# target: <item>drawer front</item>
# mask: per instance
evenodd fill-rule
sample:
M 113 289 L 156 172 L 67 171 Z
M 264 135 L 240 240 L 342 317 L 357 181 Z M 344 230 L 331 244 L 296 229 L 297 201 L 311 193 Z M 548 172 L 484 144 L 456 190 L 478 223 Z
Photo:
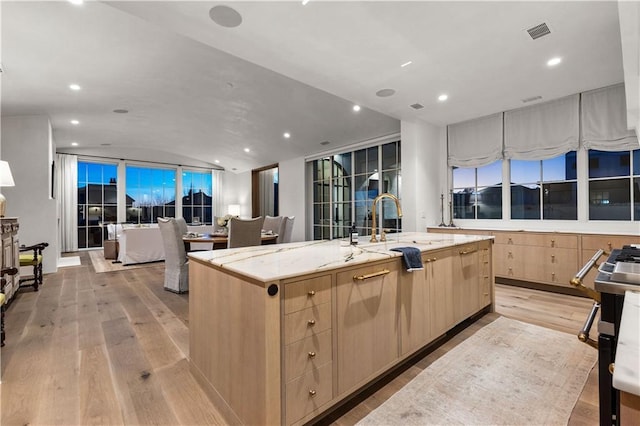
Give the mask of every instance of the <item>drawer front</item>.
M 524 232 L 495 232 L 495 244 L 514 245 L 541 246 L 544 246 L 545 244 L 544 236 L 540 234 L 536 233 Z
M 286 314 L 306 309 L 326 303 L 331 300 L 331 275 L 327 275 L 307 280 L 289 283 L 284 286 L 284 296 L 285 300 L 284 305 Z
M 545 236 L 545 247 L 552 248 L 568 248 L 577 249 L 578 245 L 578 235 L 565 235 L 549 234 Z
M 332 333 L 330 329 L 293 343 L 285 347 L 285 381 L 287 382 L 299 376 L 307 371 L 332 361 Z
M 284 323 L 285 333 L 285 344 L 290 344 L 294 342 L 317 334 L 331 328 L 331 303 L 326 303 L 321 305 L 285 315 Z
M 602 249 L 606 251 L 610 251 L 613 249 L 620 248 L 624 245 L 627 245 L 633 243 L 640 243 L 640 237 L 638 236 L 608 235 L 582 235 L 582 249 L 591 251 L 591 255 L 588 258 L 584 259 L 584 262 L 588 261 L 598 249 Z
M 525 272 L 525 265 L 528 260 L 527 251 L 531 249 L 527 247 L 514 245 L 494 245 L 494 259 L 495 275 L 507 278 L 518 279 L 523 279 L 526 277 Z
M 299 420 L 328 402 L 332 399 L 332 363 L 327 363 L 319 368 L 311 370 L 302 376 L 286 384 L 285 393 L 285 402 L 286 424 L 291 424 Z

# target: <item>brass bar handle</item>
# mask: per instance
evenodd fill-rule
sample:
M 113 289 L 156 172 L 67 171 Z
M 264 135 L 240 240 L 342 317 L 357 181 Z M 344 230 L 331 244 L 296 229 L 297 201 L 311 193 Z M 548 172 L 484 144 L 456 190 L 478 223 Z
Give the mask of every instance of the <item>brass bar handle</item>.
M 437 257 L 432 257 L 434 258 L 427 258 L 426 257 L 425 262 L 429 263 L 430 262 L 435 262 L 437 259 Z
M 372 278 L 389 274 L 391 272 L 387 269 L 382 269 L 384 270 L 368 274 L 362 275 L 354 275 L 353 280 L 356 281 L 363 281 Z
M 470 250 L 463 250 L 459 252 L 460 255 L 464 255 L 471 254 L 477 252 L 477 249 L 474 249 Z
M 315 295 L 317 293 L 313 290 L 311 290 L 308 292 L 308 296 L 311 297 Z
M 308 326 L 312 326 L 315 325 L 316 321 L 313 319 L 309 320 L 308 321 Z
M 310 391 L 309 389 L 309 395 L 312 397 L 314 397 L 316 394 L 317 393 L 316 390 L 311 389 Z
M 316 355 L 316 353 L 312 351 L 308 352 L 308 357 L 310 358 L 314 358 Z
M 594 290 L 583 285 L 582 281 L 589 271 L 595 266 L 598 259 L 604 254 L 604 250 L 599 249 L 574 277 L 570 280 L 570 284 L 575 287 L 579 290 L 585 293 L 595 301 L 600 302 L 600 293 Z
M 592 326 L 595 318 L 600 307 L 600 303 L 596 301 L 593 303 L 592 308 L 582 328 L 578 334 L 578 339 L 582 342 L 587 344 L 597 349 L 598 347 L 598 342 L 594 340 L 589 337 L 589 333 Z

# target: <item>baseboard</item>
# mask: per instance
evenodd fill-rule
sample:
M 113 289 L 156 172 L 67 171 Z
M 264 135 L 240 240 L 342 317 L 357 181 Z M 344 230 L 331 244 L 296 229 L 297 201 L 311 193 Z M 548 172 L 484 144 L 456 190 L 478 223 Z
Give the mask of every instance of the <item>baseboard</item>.
M 587 298 L 589 297 L 577 289 L 573 288 L 552 285 L 532 282 L 519 280 L 500 277 L 495 276 L 495 284 L 501 284 L 543 291 Z

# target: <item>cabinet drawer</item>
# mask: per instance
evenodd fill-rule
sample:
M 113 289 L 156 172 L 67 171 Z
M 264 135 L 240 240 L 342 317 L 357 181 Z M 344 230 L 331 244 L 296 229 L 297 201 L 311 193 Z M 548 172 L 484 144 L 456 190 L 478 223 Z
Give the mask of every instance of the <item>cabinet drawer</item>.
M 543 236 L 540 234 L 525 232 L 495 232 L 495 244 L 506 245 L 521 245 L 540 246 L 544 246 L 545 242 Z
M 328 402 L 332 399 L 332 363 L 327 363 L 319 368 L 312 370 L 300 377 L 286 384 L 285 392 L 286 394 L 286 405 L 285 409 L 286 415 L 286 424 L 291 424 L 317 409 Z
M 307 280 L 289 283 L 284 286 L 284 303 L 285 313 L 289 313 L 309 308 L 331 301 L 331 275 L 327 275 Z
M 289 344 L 304 338 L 314 335 L 331 328 L 331 303 L 326 303 L 321 305 L 285 315 L 284 323 L 285 335 L 285 344 Z
M 305 372 L 332 361 L 332 333 L 330 329 L 317 334 L 293 343 L 285 347 L 285 381 L 287 382 L 299 376 Z
M 578 246 L 578 235 L 564 235 L 552 234 L 548 234 L 544 236 L 545 242 L 544 246 L 552 248 L 567 248 L 576 249 Z
M 606 251 L 610 251 L 616 248 L 620 248 L 624 245 L 627 245 L 633 243 L 640 243 L 640 237 L 636 236 L 610 235 L 582 235 L 582 250 L 591 250 L 591 256 L 585 260 L 585 262 L 589 260 L 598 249 L 602 249 Z

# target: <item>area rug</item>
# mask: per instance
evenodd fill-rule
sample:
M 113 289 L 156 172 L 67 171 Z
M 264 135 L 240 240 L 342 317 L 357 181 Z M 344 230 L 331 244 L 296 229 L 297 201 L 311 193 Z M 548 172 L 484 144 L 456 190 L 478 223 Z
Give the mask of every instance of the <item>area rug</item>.
M 408 384 L 359 422 L 358 425 L 488 425 L 566 425 L 577 400 L 597 359 L 597 351 L 578 340 L 576 336 L 501 317 L 479 331 L 434 362 Z
M 126 266 L 121 263 L 113 263 L 113 259 L 105 259 L 103 250 L 91 250 L 89 254 L 92 264 L 96 273 L 113 272 L 154 266 L 163 265 L 164 261 L 144 263 L 126 265 Z

